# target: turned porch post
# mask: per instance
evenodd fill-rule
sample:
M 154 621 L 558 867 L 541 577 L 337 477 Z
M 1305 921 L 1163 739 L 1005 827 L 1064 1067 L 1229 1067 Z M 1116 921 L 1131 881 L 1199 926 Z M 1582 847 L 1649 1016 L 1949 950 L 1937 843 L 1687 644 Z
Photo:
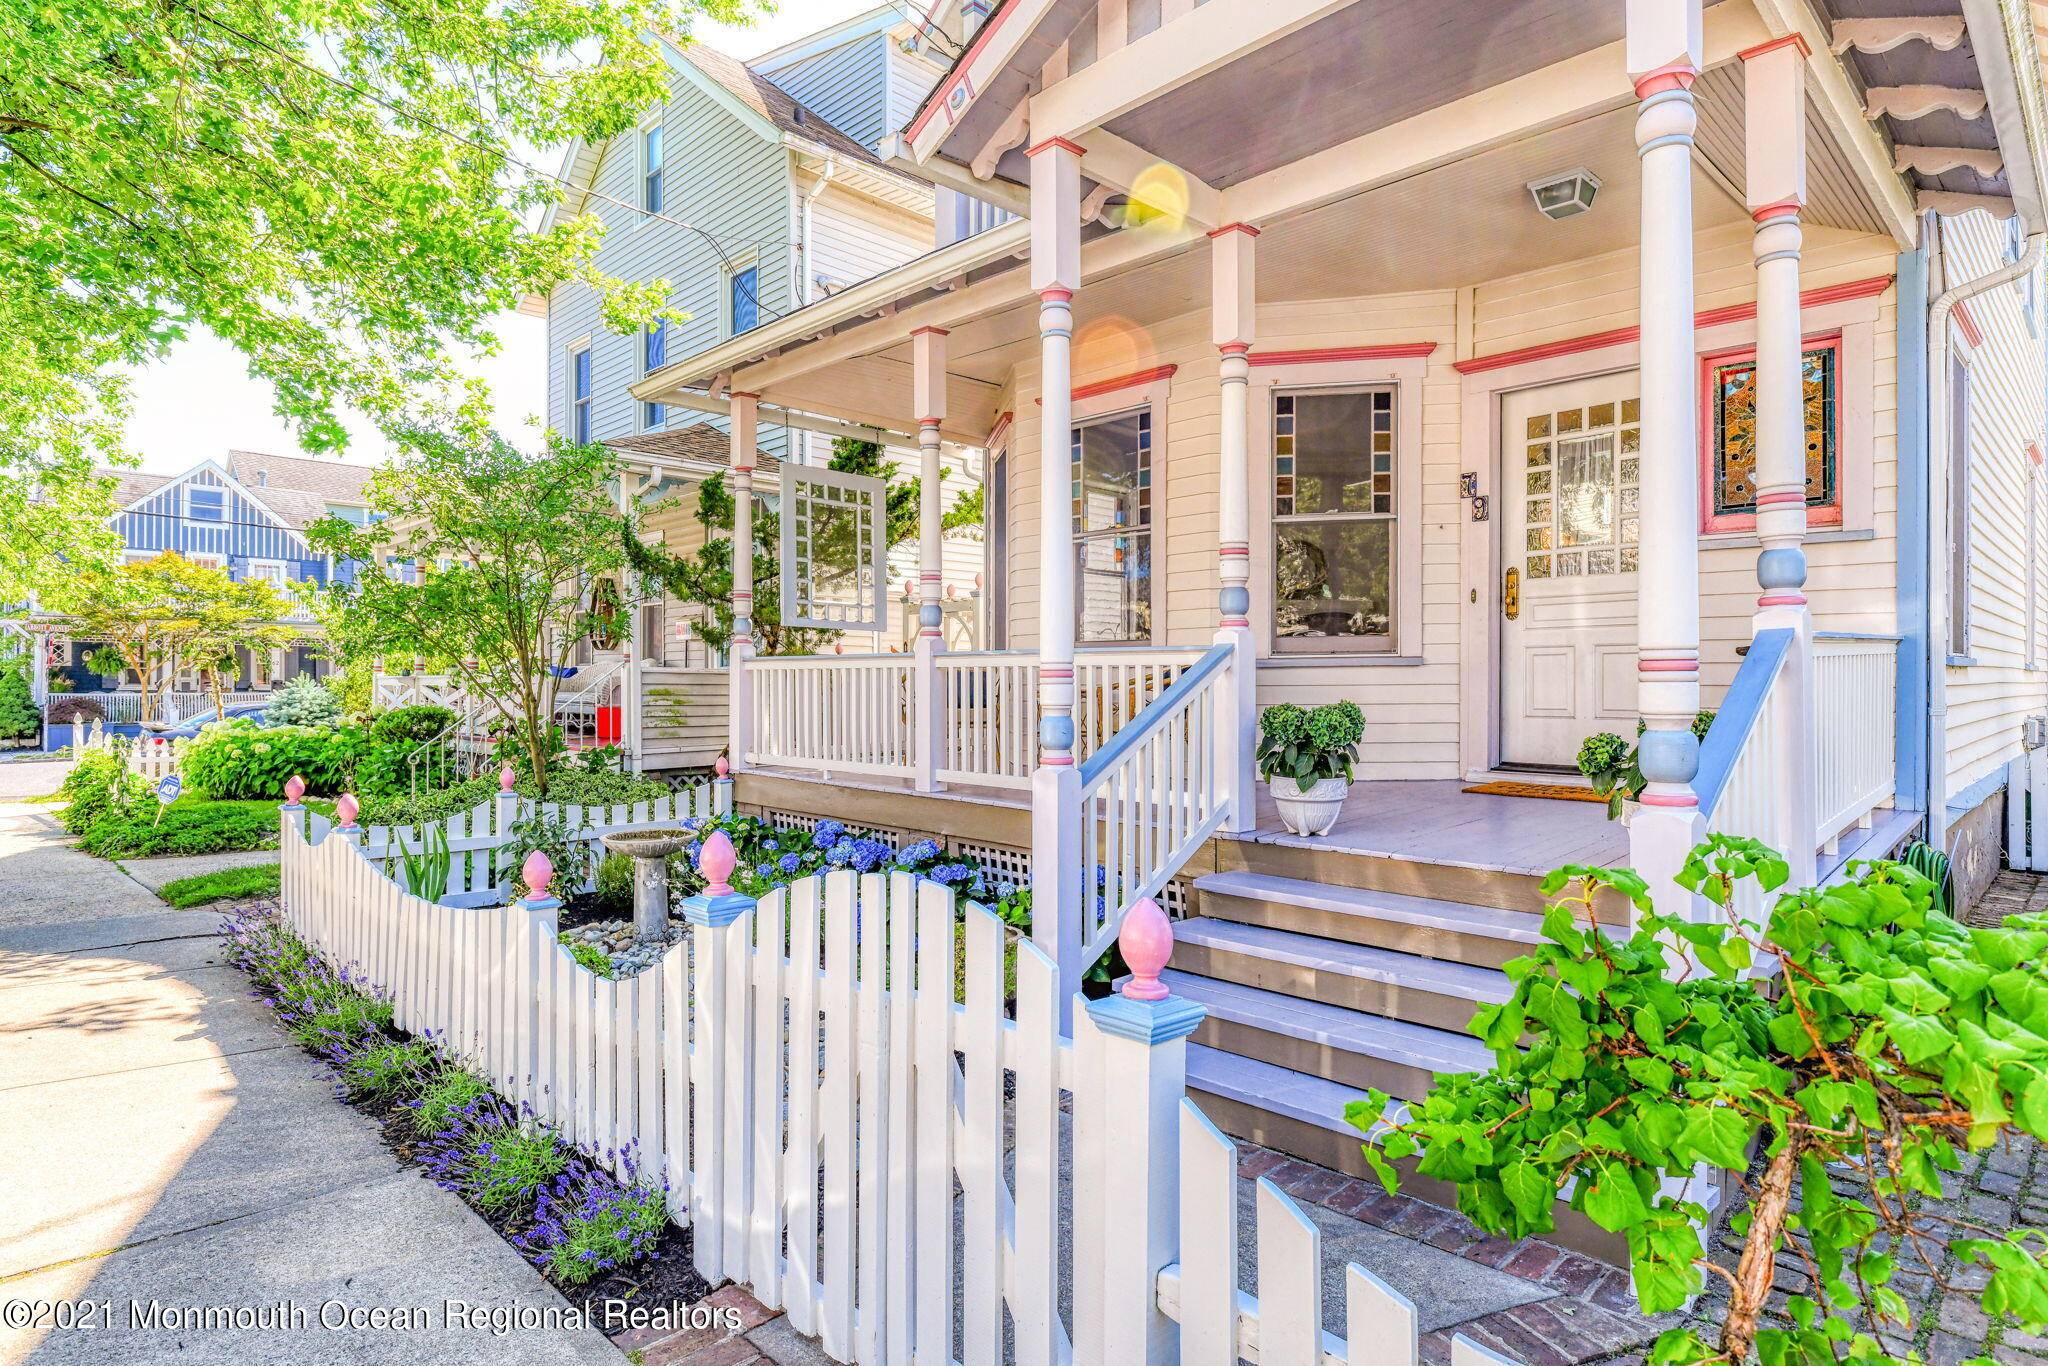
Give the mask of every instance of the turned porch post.
M 734 771 L 746 767 L 754 736 L 751 685 L 745 665 L 756 653 L 753 631 L 753 477 L 756 459 L 757 394 L 734 391 L 730 397 L 730 464 L 732 472 L 733 519 L 732 592 L 733 632 L 729 650 L 729 760 Z
M 1695 900 L 1673 881 L 1704 827 L 1693 782 L 1698 766 L 1698 744 L 1690 729 L 1699 705 L 1699 585 L 1691 154 L 1697 121 L 1691 92 L 1703 50 L 1700 0 L 1627 0 L 1627 62 L 1639 101 L 1635 132 L 1641 166 L 1640 339 L 1642 528 L 1638 580 L 1638 708 L 1647 726 L 1638 749 L 1645 785 L 1630 833 L 1631 859 L 1661 910 L 1686 914 Z
M 913 738 L 916 789 L 936 792 L 947 721 L 940 684 L 937 656 L 944 649 L 940 600 L 942 580 L 941 498 L 940 427 L 946 413 L 946 329 L 922 326 L 912 332 L 914 393 L 920 455 L 918 632 L 914 644 L 915 734 Z
M 1083 887 L 1080 780 L 1075 764 L 1075 559 L 1071 486 L 1071 387 L 1072 297 L 1079 284 L 1080 146 L 1056 137 L 1029 148 L 1033 283 L 1040 296 L 1041 389 L 1039 613 L 1039 765 L 1033 774 L 1033 940 L 1058 965 L 1063 1029 L 1087 964 L 1080 962 L 1080 906 Z
M 1746 91 L 1746 201 L 1756 226 L 1753 242 L 1757 295 L 1755 455 L 1759 595 L 1753 630 L 1791 628 L 1795 639 L 1773 698 L 1785 747 L 1776 771 L 1782 829 L 1755 832 L 1787 854 L 1794 888 L 1816 881 L 1817 772 L 1814 719 L 1812 621 L 1803 588 L 1808 574 L 1803 544 L 1807 523 L 1804 384 L 1800 292 L 1801 213 L 1805 199 L 1805 41 L 1795 34 L 1742 52 Z
M 1219 625 L 1214 641 L 1232 647 L 1230 668 L 1219 683 L 1215 762 L 1218 785 L 1229 806 L 1223 829 L 1234 832 L 1250 831 L 1255 823 L 1256 659 L 1249 626 L 1249 562 L 1248 395 L 1249 355 L 1256 333 L 1255 226 L 1232 222 L 1210 233 L 1212 245 L 1212 338 L 1219 350 Z

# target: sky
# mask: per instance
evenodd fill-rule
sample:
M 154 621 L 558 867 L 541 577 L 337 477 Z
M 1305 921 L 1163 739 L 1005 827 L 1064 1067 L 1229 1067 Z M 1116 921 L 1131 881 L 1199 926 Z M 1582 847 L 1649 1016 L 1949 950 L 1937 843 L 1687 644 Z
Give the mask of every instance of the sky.
M 295 436 L 274 412 L 272 387 L 249 377 L 241 354 L 210 334 L 200 333 L 177 346 L 164 361 L 132 372 L 133 409 L 127 440 L 145 470 L 169 474 L 235 449 L 281 454 L 302 454 Z M 495 421 L 506 436 L 528 449 L 538 445 L 539 428 L 533 424 L 546 401 L 545 321 L 506 312 L 496 322 L 500 353 L 468 367 L 489 381 L 496 404 Z M 747 59 L 872 8 L 878 0 L 782 0 L 776 12 L 747 27 L 700 23 L 697 38 L 722 51 Z M 373 465 L 386 453 L 382 436 L 364 419 L 350 422 L 352 440 L 341 460 Z M 540 153 L 534 164 L 551 169 L 560 163 L 553 149 Z

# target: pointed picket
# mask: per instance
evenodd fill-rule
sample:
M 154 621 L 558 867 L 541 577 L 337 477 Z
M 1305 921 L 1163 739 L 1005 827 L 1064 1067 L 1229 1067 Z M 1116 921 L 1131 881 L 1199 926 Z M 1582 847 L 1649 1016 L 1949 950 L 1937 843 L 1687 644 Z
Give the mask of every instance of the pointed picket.
M 1321 1361 L 1321 1285 L 1320 1230 L 1278 1186 L 1263 1176 L 1257 1182 L 1258 1255 L 1256 1284 L 1259 1303 L 1258 1358 L 1261 1362 L 1314 1363 Z
M 886 1136 L 890 1074 L 887 1028 L 887 878 L 879 873 L 861 876 L 857 926 L 859 1043 L 857 1057 L 856 1223 L 857 1227 L 856 1358 L 863 1366 L 880 1366 L 884 1354 L 888 1262 L 885 1252 L 887 1181 Z
M 840 869 L 825 877 L 826 923 L 826 963 L 823 992 L 825 1054 L 819 1112 L 824 1151 L 823 1230 L 820 1278 L 823 1301 L 819 1333 L 825 1352 L 841 1362 L 853 1359 L 855 1246 L 854 1187 L 855 1064 L 857 1040 L 855 954 L 857 882 L 855 874 Z
M 959 1073 L 954 1057 L 955 924 L 952 893 L 934 881 L 917 886 L 916 1081 L 915 1295 L 913 1304 L 916 1360 L 920 1363 L 949 1363 L 953 1360 L 952 1333 L 954 1242 L 954 1112 Z
M 884 1242 L 891 1252 L 883 1336 L 886 1353 L 897 1361 L 910 1358 L 914 1339 L 911 1326 L 913 1283 L 910 1260 L 914 1182 L 912 1162 L 914 1037 L 913 1030 L 917 879 L 908 873 L 892 873 L 889 879 L 887 907 L 888 987 L 887 1023 L 892 1075 L 886 1110 L 886 1209 L 877 1216 L 885 1221 Z
M 790 956 L 788 972 L 788 1136 L 783 1184 L 788 1235 L 783 1301 L 792 1324 L 801 1333 L 816 1334 L 818 1279 L 818 1182 L 820 1038 L 818 997 L 821 925 L 820 880 L 812 876 L 792 885 L 788 893 Z
M 1181 1100 L 1179 1125 L 1181 1264 L 1180 1317 L 1183 1366 L 1235 1366 L 1239 1360 L 1237 1294 L 1239 1236 L 1237 1190 L 1238 1150 L 1190 1099 Z
M 959 1041 L 965 1058 L 964 1110 L 965 1128 L 958 1165 L 964 1201 L 961 1247 L 964 1307 L 961 1359 L 964 1366 L 997 1366 L 1002 1357 L 1003 1234 L 1000 1189 L 1003 1177 L 1002 1148 L 1004 1125 L 1002 1040 L 1003 1020 L 1003 938 L 1001 921 L 972 903 L 965 911 L 966 951 L 965 1012 Z
M 667 1184 L 669 1212 L 672 1222 L 686 1222 L 691 1196 L 690 1176 L 691 1144 L 689 1010 L 689 944 L 687 940 L 673 949 L 662 959 L 661 1080 L 664 1117 L 662 1175 Z
M 1058 1312 L 1058 1175 L 1060 1154 L 1058 1064 L 1058 1005 L 1060 988 L 1057 964 L 1026 938 L 1017 942 L 1017 998 L 1013 1064 L 1015 1073 L 1014 1288 L 1011 1304 L 1017 1361 L 1057 1361 L 1067 1343 Z
M 1347 1265 L 1346 1337 L 1349 1362 L 1379 1361 L 1412 1362 L 1419 1360 L 1419 1326 L 1416 1308 L 1412 1302 L 1370 1272 L 1355 1264 Z
M 748 1260 L 757 1299 L 770 1310 L 783 1306 L 779 1267 L 781 1253 L 784 1162 L 781 1127 L 784 1108 L 784 911 L 787 894 L 778 888 L 759 901 L 754 914 L 755 942 L 750 958 L 754 997 L 752 1114 L 749 1119 L 753 1138 L 751 1240 Z

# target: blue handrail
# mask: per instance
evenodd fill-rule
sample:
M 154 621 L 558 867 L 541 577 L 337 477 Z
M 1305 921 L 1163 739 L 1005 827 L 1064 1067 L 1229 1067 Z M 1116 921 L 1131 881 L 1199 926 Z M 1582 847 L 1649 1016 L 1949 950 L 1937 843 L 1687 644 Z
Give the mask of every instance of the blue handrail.
M 1170 686 L 1144 707 L 1100 748 L 1078 767 L 1083 788 L 1090 786 L 1124 754 L 1156 729 L 1176 705 L 1197 690 L 1207 678 L 1221 668 L 1232 651 L 1229 645 L 1218 643 L 1180 674 Z
M 1771 688 L 1790 649 L 1794 632 L 1789 628 L 1776 628 L 1760 632 L 1754 639 L 1700 748 L 1698 768 L 1693 785 L 1703 818 L 1711 816 L 1742 747 L 1756 725 Z

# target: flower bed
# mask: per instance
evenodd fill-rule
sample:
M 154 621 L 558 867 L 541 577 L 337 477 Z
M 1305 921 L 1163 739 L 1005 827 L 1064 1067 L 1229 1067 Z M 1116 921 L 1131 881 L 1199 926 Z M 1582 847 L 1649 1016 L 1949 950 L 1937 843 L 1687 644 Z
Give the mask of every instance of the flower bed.
M 334 1075 L 337 1094 L 378 1120 L 391 1150 L 468 1203 L 578 1308 L 606 1299 L 628 1299 L 646 1310 L 695 1304 L 712 1290 L 689 1259 L 689 1231 L 669 1221 L 666 1190 L 639 1181 L 631 1151 L 597 1159 L 494 1092 L 486 1081 L 439 1053 L 432 1042 L 397 1030 L 390 1001 L 372 985 L 324 961 L 284 924 L 273 903 L 249 902 L 230 909 L 222 922 L 226 960 L 246 973 L 292 1039 L 323 1061 Z

